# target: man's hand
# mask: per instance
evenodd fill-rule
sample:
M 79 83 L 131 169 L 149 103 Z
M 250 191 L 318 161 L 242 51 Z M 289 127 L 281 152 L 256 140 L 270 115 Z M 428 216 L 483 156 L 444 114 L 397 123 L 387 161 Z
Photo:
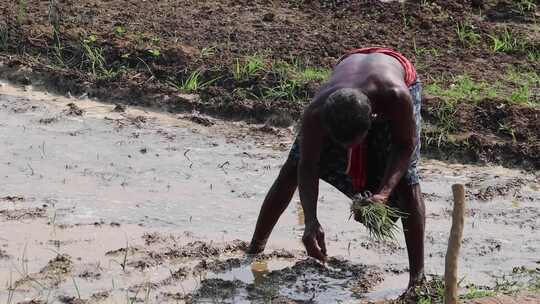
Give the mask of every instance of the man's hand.
M 321 226 L 318 222 L 313 222 L 315 223 L 306 226 L 302 240 L 303 243 L 309 256 L 317 259 L 321 261 L 321 262 L 325 262 L 327 257 L 327 252 L 326 250 L 324 232 Z
M 387 203 L 389 198 L 388 195 L 380 194 L 375 194 L 370 197 L 367 198 L 363 201 L 367 204 L 374 203 L 386 204 Z

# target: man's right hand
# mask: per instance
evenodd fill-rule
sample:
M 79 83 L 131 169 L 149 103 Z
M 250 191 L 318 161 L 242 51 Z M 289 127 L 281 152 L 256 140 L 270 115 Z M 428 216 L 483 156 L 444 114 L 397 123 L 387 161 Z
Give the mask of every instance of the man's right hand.
M 327 253 L 326 249 L 325 242 L 324 232 L 320 224 L 317 221 L 311 224 L 307 224 L 302 239 L 302 241 L 306 249 L 308 255 L 321 261 L 321 262 L 325 262 L 327 257 Z

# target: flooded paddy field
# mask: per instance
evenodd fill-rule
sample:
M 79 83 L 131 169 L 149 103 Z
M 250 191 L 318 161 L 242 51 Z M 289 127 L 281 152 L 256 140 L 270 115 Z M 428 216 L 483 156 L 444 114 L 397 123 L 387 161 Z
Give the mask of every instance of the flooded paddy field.
M 299 201 L 296 196 L 273 232 L 264 255 L 255 257 L 244 255 L 262 200 L 285 159 L 294 135 L 292 130 L 221 121 L 197 115 L 175 115 L 136 108 L 101 103 L 84 98 L 67 98 L 2 83 L 0 89 L 0 282 L 0 301 L 8 303 L 155 303 L 359 303 L 398 297 L 408 281 L 407 255 L 402 235 L 395 243 L 372 241 L 363 226 L 349 219 L 349 200 L 327 184 L 322 186 L 319 208 L 320 220 L 326 232 L 330 261 L 324 266 L 306 258 L 300 239 L 303 231 L 303 216 Z M 459 272 L 467 283 L 492 286 L 496 278 L 521 266 L 532 269 L 539 267 L 540 236 L 540 177 L 537 173 L 499 167 L 452 164 L 423 158 L 420 168 L 427 210 L 426 265 L 428 274 L 442 274 L 451 218 L 451 185 L 458 182 L 466 184 L 468 209 Z

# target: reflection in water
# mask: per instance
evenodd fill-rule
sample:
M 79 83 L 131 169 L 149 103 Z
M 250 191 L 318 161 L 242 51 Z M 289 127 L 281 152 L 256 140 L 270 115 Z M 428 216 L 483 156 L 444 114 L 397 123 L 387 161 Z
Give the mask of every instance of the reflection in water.
M 264 280 L 264 277 L 270 272 L 268 266 L 267 261 L 265 260 L 256 260 L 258 261 L 254 261 L 251 265 L 251 269 L 254 279 L 254 286 L 258 286 L 262 284 Z

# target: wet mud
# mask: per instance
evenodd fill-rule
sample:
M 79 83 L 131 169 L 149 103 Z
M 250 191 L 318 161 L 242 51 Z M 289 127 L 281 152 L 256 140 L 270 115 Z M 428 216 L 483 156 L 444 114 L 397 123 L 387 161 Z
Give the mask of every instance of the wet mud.
M 408 279 L 408 267 L 405 243 L 401 234 L 395 242 L 381 242 L 370 239 L 363 226 L 349 219 L 349 200 L 326 184 L 321 185 L 319 212 L 326 234 L 330 258 L 326 266 L 307 258 L 302 248 L 303 214 L 296 195 L 276 227 L 265 253 L 254 257 L 245 254 L 262 200 L 284 160 L 293 136 L 292 130 L 282 129 L 276 135 L 249 125 L 212 119 L 213 124 L 198 123 L 192 119 L 128 106 L 119 111 L 116 106 L 87 99 L 68 98 L 2 84 L 0 88 L 0 141 L 4 148 L 0 152 L 0 231 L 9 232 L 0 234 L 0 283 L 8 288 L 0 292 L 0 301 L 16 303 L 122 303 L 127 301 L 177 303 L 332 303 L 337 301 L 358 303 L 396 298 L 402 293 Z M 537 232 L 540 227 L 540 194 L 538 173 L 494 166 L 461 165 L 423 159 L 420 169 L 427 210 L 426 263 L 428 274 L 443 274 L 452 203 L 450 184 L 457 182 L 467 184 L 468 206 L 460 272 L 467 282 L 489 286 L 495 285 L 495 277 L 512 271 L 517 266 L 536 268 L 540 243 Z M 40 120 L 56 117 L 55 123 L 43 124 Z

